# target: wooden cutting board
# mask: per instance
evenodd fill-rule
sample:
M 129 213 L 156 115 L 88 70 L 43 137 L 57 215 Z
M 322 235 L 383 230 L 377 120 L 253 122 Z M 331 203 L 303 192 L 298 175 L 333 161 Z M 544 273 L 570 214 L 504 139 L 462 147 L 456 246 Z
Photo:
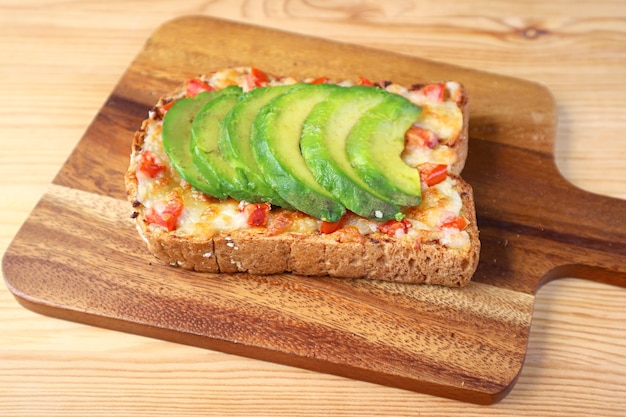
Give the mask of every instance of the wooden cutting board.
M 574 276 L 624 286 L 626 282 L 626 201 L 589 194 L 576 188 L 561 177 L 552 158 L 558 112 L 551 94 L 543 87 L 530 82 L 361 47 L 337 43 L 203 17 L 186 17 L 167 23 L 156 31 L 126 72 L 6 252 L 2 263 L 6 284 L 21 304 L 42 314 L 372 382 L 486 405 L 502 399 L 512 388 L 524 362 L 536 291 L 545 281 L 565 276 Z M 334 78 L 390 79 L 404 84 L 453 78 L 465 84 L 471 95 L 470 152 L 463 176 L 474 188 L 482 245 L 481 261 L 472 283 L 461 289 L 286 275 L 266 276 L 197 274 L 163 265 L 150 256 L 130 220 L 131 206 L 126 202 L 122 176 L 127 166 L 132 136 L 157 98 L 190 76 L 232 65 L 255 65 L 268 71 L 301 77 L 325 75 Z

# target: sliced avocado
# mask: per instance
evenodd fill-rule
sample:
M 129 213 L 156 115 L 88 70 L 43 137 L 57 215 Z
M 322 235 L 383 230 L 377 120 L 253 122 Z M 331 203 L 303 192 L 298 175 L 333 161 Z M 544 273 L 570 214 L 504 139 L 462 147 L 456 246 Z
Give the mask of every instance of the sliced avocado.
M 317 181 L 337 197 L 348 209 L 361 216 L 381 221 L 401 216 L 400 208 L 389 199 L 380 194 L 363 180 L 352 167 L 345 150 L 346 140 L 352 128 L 357 122 L 371 107 L 383 102 L 390 93 L 378 88 L 362 86 L 341 89 L 335 92 L 326 100 L 315 107 L 304 122 L 301 143 L 302 155 Z
M 241 87 L 228 87 L 220 92 L 219 96 L 215 98 L 200 109 L 191 126 L 191 138 L 190 145 L 192 160 L 198 171 L 208 183 L 215 185 L 216 192 L 210 194 L 218 198 L 225 198 L 229 196 L 241 200 L 252 201 L 252 195 L 249 191 L 245 178 L 224 160 L 218 149 L 218 134 L 220 122 L 236 103 L 241 92 Z
M 327 190 L 318 183 L 304 161 L 300 151 L 300 138 L 304 121 L 314 106 L 328 98 L 332 92 L 342 88 L 334 85 L 322 84 L 311 85 L 304 84 L 298 88 L 291 90 L 277 97 L 261 108 L 253 123 L 250 143 L 254 157 L 268 182 L 273 186 L 284 199 L 297 209 L 314 217 L 327 221 L 334 222 L 339 220 L 345 212 L 345 207 Z
M 255 194 L 263 196 L 262 200 L 270 202 L 281 207 L 292 208 L 266 180 L 253 155 L 250 143 L 253 122 L 260 109 L 274 98 L 294 88 L 298 88 L 300 84 L 272 86 L 256 88 L 242 95 L 236 104 L 225 118 L 221 126 L 218 141 L 219 149 L 225 160 L 247 180 L 249 188 L 253 190 Z
M 215 183 L 208 182 L 198 171 L 193 163 L 190 150 L 191 132 L 191 125 L 196 115 L 201 108 L 220 94 L 217 92 L 213 91 L 211 92 L 203 92 L 192 98 L 184 98 L 177 101 L 167 112 L 163 120 L 162 135 L 164 149 L 169 158 L 172 165 L 178 174 L 187 182 L 200 191 L 213 195 L 218 191 Z
M 368 110 L 355 125 L 346 139 L 346 151 L 353 167 L 368 184 L 393 201 L 402 206 L 414 206 L 419 204 L 421 200 L 421 185 L 419 171 L 409 166 L 402 160 L 401 155 L 405 144 L 404 136 L 406 132 L 417 119 L 421 112 L 421 108 L 415 105 L 405 98 L 395 94 L 389 94 L 384 101 Z

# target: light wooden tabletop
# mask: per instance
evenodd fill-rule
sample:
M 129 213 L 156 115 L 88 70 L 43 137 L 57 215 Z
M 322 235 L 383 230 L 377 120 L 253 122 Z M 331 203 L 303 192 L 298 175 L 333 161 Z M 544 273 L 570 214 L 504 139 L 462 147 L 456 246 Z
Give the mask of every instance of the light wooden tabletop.
M 539 82 L 551 89 L 558 105 L 560 123 L 555 152 L 557 165 L 567 179 L 584 190 L 626 199 L 626 57 L 626 3 L 616 0 L 460 2 L 450 0 L 424 1 L 200 1 L 78 0 L 70 2 L 0 0 L 0 141 L 0 253 L 4 251 L 125 70 L 151 34 L 159 25 L 182 15 L 206 15 L 389 50 Z M 538 294 L 526 361 L 514 390 L 502 401 L 492 406 L 477 406 L 245 358 L 91 327 L 41 316 L 21 307 L 3 284 L 0 288 L 0 416 L 168 415 L 390 415 L 529 415 L 624 415 L 626 411 L 626 289 L 570 278 L 547 284 Z

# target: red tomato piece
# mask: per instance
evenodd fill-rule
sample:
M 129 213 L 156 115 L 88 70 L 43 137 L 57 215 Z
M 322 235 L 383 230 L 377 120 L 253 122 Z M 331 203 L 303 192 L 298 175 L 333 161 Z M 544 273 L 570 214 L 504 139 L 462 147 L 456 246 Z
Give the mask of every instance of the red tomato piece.
M 186 90 L 185 97 L 195 97 L 196 95 L 206 91 L 213 91 L 213 88 L 209 84 L 199 79 L 195 78 L 187 81 L 186 86 Z
M 448 172 L 448 166 L 444 164 L 439 164 L 425 163 L 420 165 L 418 169 L 419 169 L 421 180 L 424 183 L 428 186 L 433 186 L 443 181 L 447 178 Z
M 452 228 L 460 230 L 464 230 L 468 225 L 468 220 L 464 217 L 456 217 L 451 219 L 444 222 L 441 226 L 442 229 L 447 228 Z
M 314 80 L 310 81 L 310 84 L 323 84 L 328 82 L 329 80 L 329 78 L 324 76 L 313 79 Z
M 360 76 L 358 81 L 358 85 L 367 86 L 374 86 L 374 84 L 368 79 L 362 76 Z
M 164 103 L 161 107 L 161 112 L 163 116 L 166 114 L 169 109 L 173 106 L 176 101 L 177 100 L 171 100 L 166 103 Z
M 348 215 L 346 212 L 341 218 L 341 219 L 335 222 L 331 222 L 323 221 L 322 222 L 320 226 L 320 232 L 324 234 L 329 234 L 334 232 L 344 227 L 348 219 Z
M 445 91 L 445 84 L 428 84 L 421 88 L 423 93 L 427 98 L 436 101 L 440 101 L 438 102 L 444 101 Z
M 265 86 L 269 83 L 269 79 L 266 73 L 256 67 L 252 67 L 249 74 L 247 74 L 246 79 L 249 89 L 253 89 L 253 88 Z
M 166 167 L 161 162 L 155 154 L 150 151 L 146 150 L 141 153 L 138 165 L 138 171 L 142 174 L 149 178 L 155 178 L 160 174 L 165 171 Z
M 414 125 L 409 128 L 405 134 L 404 138 L 405 140 L 405 146 L 412 146 L 417 147 L 428 148 L 432 149 L 436 147 L 439 142 L 439 138 L 433 131 Z
M 387 221 L 383 223 L 378 226 L 378 230 L 382 233 L 386 234 L 392 237 L 396 236 L 396 233 L 401 230 L 403 233 L 407 233 L 412 226 L 412 225 L 407 219 L 403 219 L 400 221 L 393 219 Z
M 174 192 L 168 196 L 168 200 L 156 205 L 149 210 L 146 215 L 146 220 L 152 224 L 157 224 L 165 228 L 169 231 L 172 231 L 176 229 L 178 221 L 184 207 L 182 198 L 178 193 Z
M 245 204 L 241 210 L 246 216 L 247 222 L 249 226 L 254 227 L 263 227 L 267 225 L 269 217 L 269 213 L 271 209 L 271 203 L 248 203 L 250 204 Z

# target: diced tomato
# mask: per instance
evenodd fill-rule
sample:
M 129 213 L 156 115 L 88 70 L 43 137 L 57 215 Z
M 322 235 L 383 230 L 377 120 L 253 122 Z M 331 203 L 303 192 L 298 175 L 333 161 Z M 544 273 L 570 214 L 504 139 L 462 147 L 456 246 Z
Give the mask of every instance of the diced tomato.
M 314 79 L 310 81 L 310 84 L 323 84 L 328 82 L 330 78 L 323 76 Z
M 464 230 L 468 225 L 468 220 L 464 217 L 456 217 L 451 219 L 444 222 L 441 226 L 442 229 L 447 228 L 452 228 L 460 230 Z
M 252 227 L 263 227 L 267 225 L 269 217 L 269 213 L 271 209 L 271 203 L 249 203 L 243 206 L 241 210 L 245 215 L 247 220 L 247 224 Z
M 149 178 L 153 178 L 157 177 L 160 173 L 164 172 L 166 168 L 154 153 L 145 149 L 140 155 L 138 166 L 138 171 L 142 174 Z
M 199 79 L 195 78 L 193 79 L 189 79 L 186 84 L 186 90 L 185 97 L 194 97 L 198 94 L 208 91 L 213 91 L 213 88 L 209 84 Z
M 444 100 L 445 92 L 445 85 L 440 83 L 438 84 L 428 84 L 421 88 L 423 93 L 427 98 L 431 100 L 440 102 Z
M 428 148 L 432 149 L 436 147 L 439 142 L 439 137 L 432 131 L 419 126 L 413 125 L 407 131 L 404 136 L 405 142 L 405 146 L 412 146 L 417 147 Z
M 246 81 L 248 85 L 248 89 L 252 89 L 257 87 L 261 87 L 266 85 L 269 83 L 269 79 L 266 73 L 256 67 L 252 67 L 250 71 L 246 77 Z
M 157 204 L 148 211 L 146 215 L 146 220 L 152 224 L 157 224 L 165 228 L 169 231 L 172 231 L 176 229 L 178 221 L 184 207 L 182 197 L 177 192 L 173 192 L 168 195 L 168 200 Z
M 360 76 L 358 81 L 358 85 L 367 86 L 374 86 L 374 84 L 368 79 L 362 76 Z
M 382 233 L 386 234 L 392 237 L 394 237 L 398 231 L 402 231 L 403 233 L 407 233 L 412 226 L 412 225 L 406 218 L 399 221 L 394 219 L 386 221 L 378 226 L 378 230 Z
M 163 116 L 166 114 L 169 109 L 173 106 L 176 101 L 177 100 L 170 100 L 162 105 L 161 108 L 161 112 Z
M 329 234 L 334 232 L 344 227 L 348 219 L 348 213 L 345 213 L 337 222 L 332 222 L 322 221 L 320 227 L 320 232 L 324 234 Z
M 428 186 L 433 186 L 445 180 L 448 174 L 448 165 L 442 164 L 424 163 L 418 167 L 420 173 L 421 181 Z

